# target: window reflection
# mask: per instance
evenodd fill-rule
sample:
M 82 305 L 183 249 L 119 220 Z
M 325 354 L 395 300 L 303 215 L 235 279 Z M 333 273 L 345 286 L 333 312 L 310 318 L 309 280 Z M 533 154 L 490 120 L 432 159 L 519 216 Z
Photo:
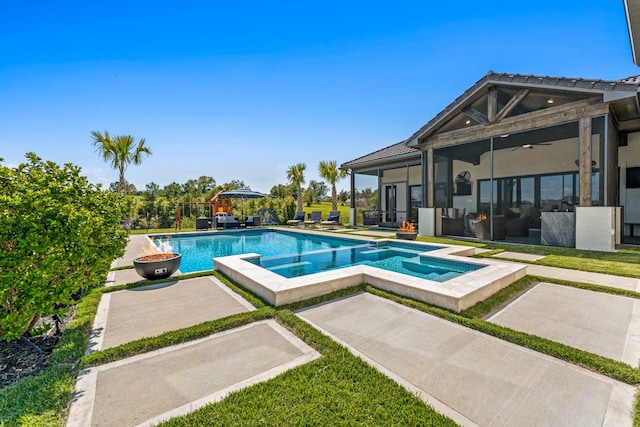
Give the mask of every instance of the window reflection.
M 517 215 L 531 217 L 532 225 L 539 222 L 540 212 L 565 211 L 573 212 L 577 203 L 579 191 L 577 173 L 568 173 L 564 174 L 501 178 L 494 179 L 494 215 Z M 479 212 L 488 214 L 490 210 L 490 180 L 480 180 L 479 185 L 479 198 L 478 202 Z M 593 186 L 598 187 L 597 181 Z

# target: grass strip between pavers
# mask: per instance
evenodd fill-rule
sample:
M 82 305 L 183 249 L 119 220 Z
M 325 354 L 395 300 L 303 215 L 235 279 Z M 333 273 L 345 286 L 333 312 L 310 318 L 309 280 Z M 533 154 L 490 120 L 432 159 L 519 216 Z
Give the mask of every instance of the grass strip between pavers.
M 491 242 L 483 246 L 490 251 L 477 254 L 473 257 L 486 258 L 544 266 L 576 270 L 580 271 L 636 278 L 640 277 L 640 250 L 623 249 L 616 252 L 605 252 L 578 250 L 571 248 L 564 248 L 540 246 L 530 246 Z M 536 261 L 516 260 L 499 256 L 504 251 L 523 253 L 543 256 L 545 257 Z
M 419 398 L 376 370 L 365 362 L 299 318 L 289 310 L 279 309 L 276 314 L 276 320 L 322 354 L 321 358 L 290 370 L 266 382 L 256 384 L 231 394 L 215 405 L 208 405 L 185 416 L 167 421 L 162 426 L 251 425 L 280 426 L 289 425 L 356 426 L 409 426 L 413 425 L 456 426 L 453 421 L 436 412 Z
M 571 347 L 561 343 L 494 324 L 478 318 L 464 316 L 438 307 L 380 290 L 372 286 L 367 286 L 366 290 L 371 293 L 436 316 L 452 322 L 538 352 L 549 355 L 599 373 L 622 382 L 632 385 L 640 385 L 640 370 L 622 362 Z
M 154 337 L 147 337 L 110 348 L 98 351 L 85 356 L 81 360 L 81 368 L 87 368 L 123 359 L 167 347 L 206 337 L 219 332 L 235 328 L 259 321 L 273 318 L 275 310 L 271 308 L 266 307 L 253 311 L 241 313 L 173 331 L 166 332 Z

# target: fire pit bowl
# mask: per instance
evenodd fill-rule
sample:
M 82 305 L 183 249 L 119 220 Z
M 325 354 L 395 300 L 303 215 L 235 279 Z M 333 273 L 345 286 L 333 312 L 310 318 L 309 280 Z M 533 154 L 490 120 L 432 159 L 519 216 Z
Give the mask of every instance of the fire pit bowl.
M 153 280 L 165 278 L 170 276 L 178 270 L 181 262 L 181 254 L 171 253 L 162 253 L 150 255 L 142 256 L 135 259 L 133 261 L 136 272 L 141 276 L 149 280 Z

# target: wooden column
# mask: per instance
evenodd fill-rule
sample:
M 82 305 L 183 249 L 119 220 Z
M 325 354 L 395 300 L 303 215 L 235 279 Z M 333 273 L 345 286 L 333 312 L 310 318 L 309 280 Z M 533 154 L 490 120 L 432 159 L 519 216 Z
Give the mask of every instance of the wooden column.
M 349 169 L 350 185 L 351 200 L 350 205 L 350 225 L 355 226 L 357 222 L 356 217 L 356 198 L 355 173 L 352 169 Z
M 355 172 L 351 169 L 349 169 L 350 183 L 351 200 L 350 204 L 350 208 L 356 208 L 356 197 L 355 176 Z
M 428 207 L 428 199 L 430 191 L 428 185 L 428 176 L 429 172 L 428 165 L 428 155 L 426 151 L 421 151 L 421 182 L 422 200 L 421 207 Z
M 579 174 L 580 192 L 579 203 L 581 207 L 591 207 L 591 132 L 591 117 L 582 117 L 579 121 Z
M 434 155 L 433 148 L 429 148 L 426 152 L 427 156 L 426 171 L 427 169 L 427 207 L 431 208 L 434 207 Z
M 490 123 L 494 123 L 496 121 L 498 105 L 497 104 L 497 87 L 493 87 L 489 89 L 487 99 L 488 104 L 487 107 L 487 117 Z
M 607 185 L 607 195 L 606 206 L 619 206 L 618 193 L 617 189 L 619 185 L 618 178 L 618 132 L 612 119 L 611 115 L 607 116 L 608 124 L 607 141 L 606 145 L 607 149 L 607 168 L 606 175 L 608 176 Z

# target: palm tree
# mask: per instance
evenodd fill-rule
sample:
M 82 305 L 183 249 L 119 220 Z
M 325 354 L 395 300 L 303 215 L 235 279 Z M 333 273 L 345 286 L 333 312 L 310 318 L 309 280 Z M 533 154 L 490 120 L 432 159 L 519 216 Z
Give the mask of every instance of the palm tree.
M 306 163 L 299 163 L 288 168 L 287 173 L 287 178 L 297 189 L 297 211 L 302 213 L 303 207 L 303 196 L 302 189 L 301 185 L 305 183 L 304 172 L 306 168 Z
M 143 154 L 150 155 L 152 154 L 151 150 L 145 146 L 145 138 L 140 139 L 136 146 L 134 137 L 130 135 L 117 135 L 112 138 L 106 130 L 103 135 L 97 131 L 92 131 L 91 134 L 93 138 L 93 144 L 96 150 L 106 163 L 119 172 L 119 180 L 118 191 L 123 192 L 126 196 L 126 182 L 124 174 L 128 166 L 132 163 L 136 165 L 141 164 Z
M 96 150 L 106 163 L 119 172 L 119 181 L 118 190 L 126 196 L 127 190 L 127 186 L 124 174 L 128 166 L 132 163 L 136 165 L 141 164 L 143 155 L 152 155 L 151 150 L 145 146 L 145 139 L 143 138 L 138 141 L 137 146 L 133 136 L 129 135 L 117 135 L 112 138 L 106 130 L 103 135 L 97 131 L 92 131 L 93 144 Z M 129 232 L 131 228 L 131 218 L 128 216 L 124 218 L 124 228 Z
M 319 172 L 320 176 L 331 184 L 332 196 L 332 210 L 337 210 L 337 199 L 336 182 L 347 177 L 347 171 L 338 169 L 336 161 L 320 161 L 319 166 Z

